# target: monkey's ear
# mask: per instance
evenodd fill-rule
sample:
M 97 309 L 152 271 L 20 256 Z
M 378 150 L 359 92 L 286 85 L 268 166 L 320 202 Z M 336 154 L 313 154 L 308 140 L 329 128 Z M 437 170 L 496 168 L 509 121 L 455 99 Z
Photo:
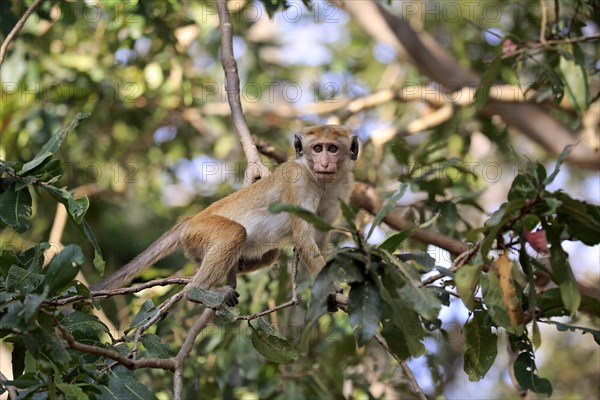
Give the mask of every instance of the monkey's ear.
M 296 158 L 299 158 L 303 156 L 302 139 L 299 135 L 294 135 L 294 145 L 296 153 Z
M 359 147 L 358 137 L 357 135 L 353 135 L 351 139 L 350 154 L 350 158 L 355 161 L 358 157 Z

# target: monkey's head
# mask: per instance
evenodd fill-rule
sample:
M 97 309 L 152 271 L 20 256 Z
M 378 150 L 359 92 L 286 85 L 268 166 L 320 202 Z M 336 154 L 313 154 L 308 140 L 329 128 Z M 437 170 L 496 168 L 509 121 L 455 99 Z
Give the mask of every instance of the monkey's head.
M 316 179 L 323 182 L 335 180 L 341 173 L 345 173 L 351 170 L 353 163 L 357 158 L 359 149 L 358 137 L 355 135 L 351 135 L 351 131 L 346 127 L 335 125 L 318 125 L 305 128 L 300 135 L 295 135 L 294 143 L 297 159 L 303 161 L 313 174 Z

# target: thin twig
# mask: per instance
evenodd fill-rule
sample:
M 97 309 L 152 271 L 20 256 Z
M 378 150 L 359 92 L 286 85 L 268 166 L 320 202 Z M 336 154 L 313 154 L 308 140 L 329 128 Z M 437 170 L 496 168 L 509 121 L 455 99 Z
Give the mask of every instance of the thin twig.
M 59 321 L 54 316 L 50 314 L 60 332 L 67 342 L 68 346 L 72 349 L 85 353 L 94 354 L 117 361 L 118 362 L 127 368 L 132 370 L 140 368 L 155 368 L 174 371 L 176 367 L 175 358 L 169 358 L 164 359 L 158 358 L 145 358 L 138 360 L 134 360 L 115 351 L 109 349 L 86 344 L 77 341 Z
M 248 162 L 248 166 L 245 173 L 244 182 L 244 187 L 261 178 L 267 177 L 271 174 L 267 167 L 263 164 L 253 140 L 243 112 L 240 100 L 240 81 L 237 67 L 237 63 L 234 57 L 232 40 L 233 36 L 233 32 L 226 0 L 217 0 L 217 11 L 220 22 L 221 40 L 221 59 L 224 71 L 226 82 L 226 89 L 228 102 L 231 109 L 233 123 Z
M 144 324 L 139 326 L 136 330 L 134 336 L 134 345 L 132 351 L 133 355 L 137 354 L 137 351 L 139 346 L 139 342 L 143 333 L 151 326 L 163 317 L 171 307 L 179 301 L 180 301 L 186 292 L 187 291 L 183 290 L 170 297 L 167 301 L 163 302 L 155 314 L 147 320 Z
M 412 371 L 408 365 L 407 362 L 401 359 L 395 354 L 391 351 L 384 338 L 379 334 L 375 333 L 373 337 L 400 365 L 409 381 L 409 382 L 415 393 L 420 400 L 428 400 L 424 393 L 422 389 L 416 379 Z
M 291 285 L 292 295 L 290 300 L 277 306 L 259 313 L 237 317 L 236 320 L 245 320 L 250 321 L 286 308 L 294 306 L 299 304 L 299 298 L 297 292 L 297 278 L 298 272 L 299 256 L 295 251 L 294 261 L 292 262 Z
M 216 309 L 206 308 L 190 329 L 179 351 L 174 359 L 176 367 L 175 369 L 174 384 L 174 400 L 182 400 L 182 373 L 183 363 L 185 359 L 189 354 L 192 351 L 194 342 L 200 333 L 214 317 L 216 313 Z
M 170 278 L 157 279 L 133 286 L 125 288 L 92 291 L 90 297 L 100 299 L 120 295 L 130 294 L 139 292 L 145 289 L 157 286 L 164 286 L 178 284 L 185 284 L 189 283 L 190 279 L 189 277 L 168 277 Z M 56 306 L 62 306 L 76 301 L 89 299 L 88 297 L 81 295 L 77 295 L 45 302 L 45 304 Z
M 596 35 L 582 36 L 574 38 L 557 39 L 551 40 L 547 40 L 543 43 L 534 43 L 516 50 L 508 54 L 503 55 L 502 58 L 504 59 L 516 56 L 525 53 L 532 51 L 541 50 L 545 48 L 557 45 L 568 44 L 590 41 L 596 40 L 600 40 L 600 34 L 594 34 Z
M 483 240 L 478 241 L 474 246 L 458 255 L 453 262 L 450 268 L 452 272 L 456 271 L 472 258 L 478 250 Z M 421 281 L 420 286 L 423 287 L 447 276 L 441 273 L 436 275 L 432 276 Z
M 36 9 L 44 0 L 35 0 L 15 25 L 8 35 L 3 43 L 0 47 L 0 65 L 3 64 L 8 47 L 22 28 L 27 20 Z

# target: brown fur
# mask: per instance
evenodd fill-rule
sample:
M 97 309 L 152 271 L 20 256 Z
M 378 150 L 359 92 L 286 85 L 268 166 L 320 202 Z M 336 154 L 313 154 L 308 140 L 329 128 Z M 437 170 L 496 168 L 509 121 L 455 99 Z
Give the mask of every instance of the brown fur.
M 358 150 L 358 143 L 347 128 L 331 125 L 307 127 L 296 140 L 297 159 L 281 164 L 272 175 L 238 191 L 214 203 L 201 212 L 182 221 L 166 233 L 146 250 L 116 273 L 94 287 L 95 290 L 112 288 L 127 284 L 140 271 L 178 248 L 183 248 L 187 258 L 196 264 L 197 268 L 188 287 L 212 288 L 220 281 L 227 279 L 226 301 L 229 306 L 237 303 L 234 289 L 236 285 L 235 274 L 253 271 L 269 265 L 276 260 L 281 244 L 292 241 L 302 261 L 314 276 L 325 264 L 323 250 L 328 241 L 328 234 L 318 231 L 309 223 L 291 214 L 272 214 L 267 210 L 270 203 L 285 203 L 297 205 L 315 213 L 329 223 L 333 223 L 339 213 L 339 199 L 348 200 L 352 187 L 352 166 Z

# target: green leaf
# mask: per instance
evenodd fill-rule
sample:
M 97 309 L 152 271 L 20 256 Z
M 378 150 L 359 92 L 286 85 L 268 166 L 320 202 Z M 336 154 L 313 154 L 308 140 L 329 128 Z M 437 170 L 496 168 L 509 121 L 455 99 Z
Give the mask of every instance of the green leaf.
M 381 300 L 378 292 L 375 286 L 369 279 L 360 283 L 356 283 L 352 285 L 349 295 L 349 303 L 348 312 L 350 325 L 353 327 L 355 336 L 360 347 L 364 346 L 372 337 L 375 333 L 379 324 L 381 315 Z
M 551 288 L 536 296 L 536 304 L 541 311 L 541 315 L 547 318 L 557 316 L 564 316 L 569 314 L 569 312 L 564 306 L 561 296 L 559 288 Z
M 290 364 L 295 362 L 299 357 L 297 351 L 291 346 L 286 338 L 279 335 L 274 328 L 274 327 L 262 319 L 258 319 L 257 327 L 251 324 L 253 334 L 251 340 L 254 347 L 261 355 L 271 361 L 281 364 Z
M 188 290 L 186 295 L 187 299 L 194 302 L 203 304 L 209 308 L 218 308 L 222 306 L 225 300 L 224 296 L 222 294 L 204 289 L 195 287 Z
M 317 276 L 312 286 L 310 306 L 306 318 L 306 325 L 311 326 L 327 309 L 327 297 L 332 290 L 335 282 L 341 283 L 346 282 L 346 283 L 361 282 L 365 279 L 364 272 L 364 264 L 346 253 L 340 252 L 335 259 L 330 260 Z
M 104 272 L 105 264 L 100 247 L 88 223 L 83 218 L 89 206 L 89 201 L 87 198 L 83 198 L 75 200 L 70 193 L 63 189 L 59 189 L 49 185 L 41 186 L 48 191 L 56 200 L 63 204 L 68 211 L 69 218 L 73 223 L 78 232 L 90 242 L 94 249 L 94 257 L 93 264 L 97 271 L 101 274 Z
M 568 261 L 568 256 L 561 246 L 560 231 L 560 227 L 554 225 L 546 227 L 547 236 L 551 244 L 550 253 L 550 262 L 552 266 L 553 276 L 554 280 L 559 286 L 563 303 L 566 308 L 570 313 L 572 317 L 579 307 L 581 300 L 581 295 L 577 287 L 576 281 L 570 265 Z
M 439 314 L 441 307 L 441 300 L 432 293 L 427 287 L 415 287 L 410 283 L 406 283 L 403 287 L 397 290 L 401 301 L 409 308 L 413 310 L 427 320 L 434 320 Z
M 220 326 L 229 324 L 235 322 L 239 314 L 231 311 L 226 307 L 220 307 L 220 308 L 216 310 L 216 313 L 214 318 L 213 321 L 215 324 Z
M 80 266 L 85 262 L 85 258 L 80 247 L 76 245 L 67 245 L 53 258 L 48 267 L 44 281 L 44 285 L 49 288 L 50 294 L 58 293 L 72 284 L 79 270 L 78 266 Z
M 35 171 L 35 178 L 39 179 L 39 180 L 48 184 L 56 182 L 62 175 L 64 171 L 64 162 L 59 159 L 53 159 L 46 163 L 42 167 Z
M 482 76 L 474 96 L 474 103 L 473 105 L 476 110 L 480 109 L 485 103 L 487 101 L 489 94 L 491 88 L 497 78 L 499 70 L 500 65 L 502 61 L 502 55 L 497 55 L 494 59 L 485 70 Z
M 168 344 L 162 343 L 161 339 L 158 335 L 152 334 L 145 334 L 141 336 L 141 341 L 145 349 L 147 350 L 151 357 L 162 358 L 167 358 L 172 356 L 173 352 Z
M 42 148 L 38 154 L 34 158 L 34 159 L 24 164 L 19 173 L 21 176 L 39 166 L 53 156 L 57 152 L 68 133 L 77 126 L 82 119 L 86 118 L 91 114 L 85 113 L 77 113 L 74 117 L 67 125 L 66 127 L 58 130 L 52 137 Z
M 600 331 L 591 328 L 575 326 L 561 323 L 556 321 L 546 320 L 539 320 L 539 322 L 547 324 L 554 325 L 558 330 L 562 332 L 566 331 L 570 331 L 574 332 L 581 331 L 582 334 L 588 333 L 592 335 L 596 343 L 600 345 Z
M 549 398 L 552 394 L 552 386 L 549 380 L 541 378 L 537 375 L 537 368 L 535 362 L 535 356 L 531 345 L 526 335 L 518 336 L 510 335 L 509 338 L 511 346 L 515 352 L 519 353 L 513 365 L 514 373 L 521 389 L 526 390 L 530 390 L 536 393 L 541 393 L 546 394 Z
M 15 182 L 14 189 L 15 191 L 19 191 L 33 184 L 36 180 L 36 178 L 34 177 L 29 176 Z
M 6 288 L 10 291 L 17 291 L 21 293 L 32 293 L 44 280 L 44 275 L 32 272 L 17 266 L 13 266 L 9 269 L 6 281 Z
M 340 200 L 341 209 L 342 215 L 347 222 L 351 225 L 354 226 L 354 222 L 357 215 L 357 212 L 353 208 L 345 202 Z
M 537 215 L 533 214 L 528 214 L 523 217 L 522 221 L 523 225 L 526 230 L 531 232 L 534 231 L 539 224 L 540 223 L 540 219 Z
M 567 145 L 563 150 L 557 159 L 555 167 L 553 171 L 548 177 L 543 180 L 543 185 L 547 185 L 554 181 L 560 170 L 560 168 L 565 159 L 567 158 L 570 153 L 572 148 L 573 148 L 573 145 Z
M 68 191 L 51 186 L 43 186 L 55 199 L 64 205 L 67 210 L 70 217 L 78 224 L 80 224 L 89 206 L 89 200 L 85 196 L 76 200 Z
M 34 294 L 30 293 L 25 297 L 24 304 L 23 313 L 25 322 L 27 322 L 34 316 L 38 309 L 41 304 L 47 299 L 48 293 L 48 288 L 45 287 L 41 294 Z
M 403 197 L 408 187 L 408 184 L 402 183 L 397 191 L 386 201 L 384 205 L 379 211 L 376 215 L 369 231 L 367 235 L 367 240 L 371 235 L 375 228 L 385 217 L 395 206 L 398 200 Z
M 148 298 L 143 304 L 139 311 L 134 318 L 130 326 L 127 331 L 133 330 L 147 322 L 156 312 L 156 308 L 152 300 Z
M 407 229 L 400 232 L 389 237 L 382 243 L 377 247 L 386 251 L 391 252 L 397 249 L 400 244 L 414 233 L 418 229 L 423 229 L 428 227 L 434 223 L 439 217 L 440 213 L 436 213 L 432 218 L 421 224 Z
M 101 322 L 97 317 L 77 310 L 72 310 L 62 319 L 61 324 L 66 327 L 69 332 L 79 340 L 83 339 L 97 341 L 99 340 L 98 332 L 102 332 L 110 334 L 108 327 Z
M 88 395 L 81 388 L 87 386 L 83 384 L 77 385 L 79 384 L 75 384 L 57 383 L 56 388 L 62 392 L 67 398 L 72 398 L 84 400 L 89 399 Z
M 485 223 L 485 226 L 489 229 L 484 238 L 479 252 L 482 258 L 485 259 L 495 239 L 503 225 L 507 222 L 519 211 L 520 211 L 525 204 L 525 200 L 521 199 L 517 199 L 506 203 L 502 204 L 498 210 L 491 215 Z
M 560 57 L 559 68 L 566 92 L 572 106 L 582 115 L 587 108 L 589 97 L 588 77 L 584 65 L 578 65 L 574 59 L 570 60 L 564 57 Z
M 395 305 L 387 307 L 382 320 L 383 327 L 380 334 L 385 338 L 388 345 L 391 351 L 403 360 L 413 357 L 418 357 L 424 354 L 426 350 L 422 342 L 424 335 L 422 325 L 417 314 L 413 311 L 405 308 L 397 299 Z
M 5 277 L 8 273 L 9 268 L 13 265 L 20 265 L 20 260 L 15 254 L 15 253 L 5 248 L 0 248 L 0 270 L 1 276 Z
M 135 400 L 147 400 L 156 399 L 156 396 L 152 390 L 137 380 L 133 374 L 133 371 L 127 371 L 124 367 L 120 367 L 114 372 L 109 374 L 108 386 L 99 386 L 102 393 L 97 399 L 104 400 L 122 399 Z
M 558 212 L 559 220 L 563 222 L 567 225 L 569 235 L 579 240 L 590 247 L 600 243 L 600 235 L 597 233 L 600 232 L 600 206 L 590 204 L 577 200 L 573 199 L 565 193 L 559 192 L 555 195 L 561 203 Z
M 101 250 L 99 244 L 96 239 L 88 223 L 83 219 L 81 226 L 83 233 L 88 240 L 92 245 L 94 249 L 94 255 L 93 264 L 96 270 L 102 275 L 104 272 L 105 266 L 105 262 L 103 259 Z M 79 227 L 81 225 L 76 225 Z
M 10 226 L 19 233 L 23 233 L 31 227 L 32 203 L 31 194 L 27 188 L 15 192 L 14 184 L 13 186 L 0 195 L 0 220 L 5 224 Z
M 401 165 L 408 165 L 412 153 L 406 143 L 403 139 L 399 139 L 392 142 L 390 147 L 393 154 L 397 161 Z
M 328 231 L 334 229 L 334 228 L 323 220 L 318 216 L 310 211 L 301 207 L 290 204 L 276 203 L 272 203 L 268 205 L 268 210 L 272 213 L 276 213 L 287 212 L 296 216 L 312 224 L 316 228 L 321 231 Z
M 435 266 L 436 259 L 429 254 L 425 252 L 415 251 L 417 252 L 397 254 L 399 260 L 405 263 L 411 263 L 421 271 L 426 272 L 431 271 Z
M 459 296 L 467 308 L 473 310 L 475 306 L 475 300 L 474 302 L 475 293 L 480 282 L 482 265 L 464 265 L 455 272 L 454 280 Z
M 472 317 L 465 325 L 464 360 L 463 368 L 472 382 L 481 380 L 486 374 L 495 361 L 497 354 L 497 335 L 492 332 L 492 326 L 487 312 L 483 310 L 474 310 Z
M 537 183 L 533 176 L 532 172 L 526 169 L 526 171 L 518 174 L 513 181 L 507 197 L 508 201 L 535 199 L 538 189 Z

